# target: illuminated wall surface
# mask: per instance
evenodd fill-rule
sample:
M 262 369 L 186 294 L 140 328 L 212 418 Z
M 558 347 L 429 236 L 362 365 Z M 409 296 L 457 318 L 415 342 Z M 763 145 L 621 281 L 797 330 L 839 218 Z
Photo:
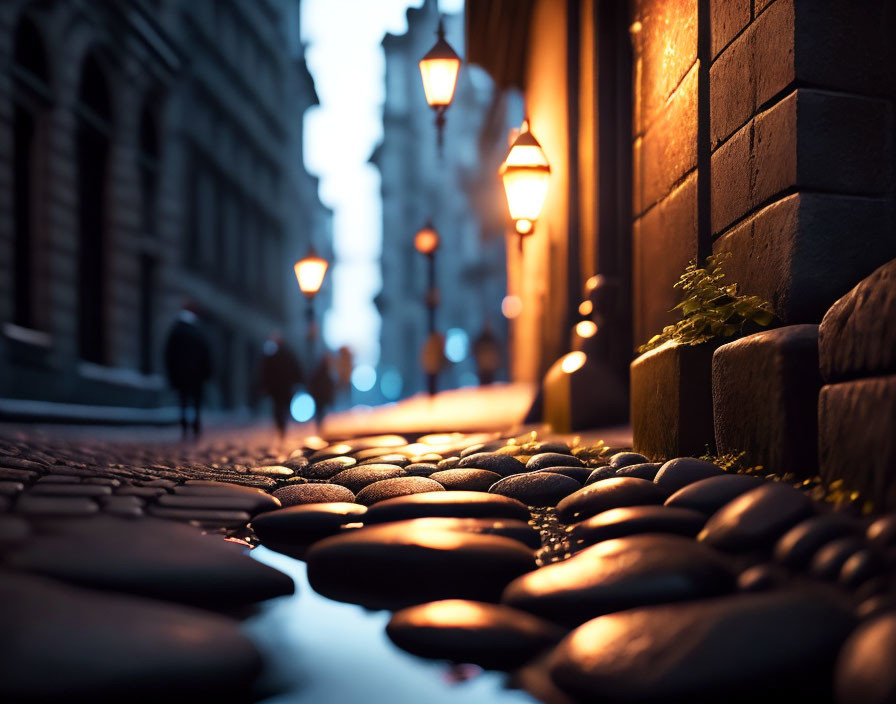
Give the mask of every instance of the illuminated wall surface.
M 613 309 L 630 323 L 628 353 L 674 319 L 670 310 L 678 301 L 673 285 L 691 259 L 714 252 L 731 251 L 730 278 L 771 302 L 779 318 L 786 323 L 818 322 L 829 305 L 877 266 L 896 255 L 892 216 L 892 11 L 883 6 L 870 13 L 853 3 L 781 1 L 755 3 L 687 0 L 641 0 L 619 15 L 619 4 L 592 0 L 565 4 L 540 0 L 514 3 L 469 1 L 472 57 L 504 83 L 521 87 L 534 132 L 544 147 L 553 170 L 548 201 L 521 263 L 513 251 L 508 256 L 509 287 L 524 303 L 513 327 L 515 376 L 535 379 L 568 348 L 568 338 L 587 278 L 595 274 L 618 281 L 631 310 Z M 626 161 L 616 180 L 625 183 L 625 193 L 607 199 L 607 159 Z M 619 222 L 606 220 L 607 208 L 617 208 Z M 501 39 L 489 42 L 496 26 L 502 27 Z

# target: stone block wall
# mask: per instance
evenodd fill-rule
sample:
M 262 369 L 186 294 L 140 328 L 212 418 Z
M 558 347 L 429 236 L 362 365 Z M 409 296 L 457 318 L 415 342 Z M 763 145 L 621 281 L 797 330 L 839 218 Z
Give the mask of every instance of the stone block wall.
M 632 27 L 633 61 L 633 232 L 632 255 L 634 297 L 633 304 L 633 336 L 635 344 L 643 343 L 675 318 L 669 311 L 677 301 L 672 286 L 689 261 L 698 255 L 698 138 L 698 100 L 699 78 L 698 43 L 698 0 L 642 0 L 636 4 L 636 20 Z
M 896 256 L 894 221 L 894 137 L 896 130 L 894 99 L 896 4 L 829 0 L 641 0 L 635 3 L 631 29 L 634 57 L 633 206 L 634 344 L 648 340 L 676 317 L 670 310 L 680 299 L 672 287 L 691 258 L 729 252 L 726 273 L 743 291 L 766 299 L 783 325 L 818 324 L 830 306 L 875 269 Z M 811 474 L 815 457 L 805 448 L 786 457 L 769 447 L 802 423 L 814 427 L 816 391 L 807 381 L 797 404 L 791 397 L 797 374 L 781 365 L 765 379 L 768 414 L 757 401 L 755 419 L 716 412 L 716 435 L 722 451 L 748 450 L 751 457 L 781 471 L 791 470 L 801 456 L 799 471 Z M 768 364 L 770 359 L 750 338 L 720 354 L 712 389 L 718 400 L 730 402 L 745 392 L 750 364 Z M 647 429 L 668 422 L 645 401 L 633 393 L 632 416 L 636 446 L 666 457 L 682 449 L 670 438 L 656 444 Z M 671 389 L 666 395 L 667 405 L 682 394 L 674 370 L 663 371 L 662 385 L 652 380 L 660 371 L 648 353 L 631 364 L 632 388 Z M 825 407 L 846 406 L 829 390 Z M 781 341 L 798 328 L 793 326 L 768 337 Z M 790 350 L 780 358 L 797 359 L 803 352 Z
M 632 43 L 634 54 L 633 207 L 634 342 L 642 343 L 675 317 L 668 311 L 678 300 L 672 286 L 690 259 L 714 252 L 731 252 L 728 275 L 746 291 L 768 299 L 784 323 L 817 323 L 830 305 L 876 267 L 896 256 L 894 224 L 894 37 L 896 33 L 896 7 L 891 3 L 841 2 L 837 0 L 641 0 L 634 4 Z
M 889 3 L 844 3 L 831 0 L 776 0 L 764 3 L 732 3 L 727 0 L 711 0 L 712 65 L 709 72 L 711 156 L 711 230 L 714 250 L 731 252 L 729 275 L 746 291 L 768 299 L 784 323 L 819 323 L 827 307 L 875 268 L 896 255 L 896 236 L 893 229 L 893 77 L 883 66 L 892 66 L 894 12 Z

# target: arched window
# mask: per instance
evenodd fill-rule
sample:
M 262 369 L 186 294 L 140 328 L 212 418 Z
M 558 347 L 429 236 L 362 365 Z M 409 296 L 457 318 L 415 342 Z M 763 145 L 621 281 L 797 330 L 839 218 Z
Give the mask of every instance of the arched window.
M 106 361 L 105 293 L 106 227 L 106 181 L 111 115 L 109 93 L 106 78 L 97 54 L 92 51 L 87 54 L 82 66 L 78 93 L 76 150 L 78 193 L 78 321 L 78 349 L 82 359 L 100 364 Z
M 40 155 L 42 147 L 41 128 L 50 93 L 46 53 L 39 31 L 31 19 L 23 17 L 17 26 L 14 39 L 13 66 L 15 89 L 13 124 L 13 213 L 14 227 L 13 250 L 13 322 L 24 327 L 33 328 L 39 327 L 35 306 L 35 285 L 38 275 L 35 259 L 38 252 L 35 242 L 38 228 L 37 213 Z
M 138 166 L 142 206 L 142 217 L 143 233 L 151 238 L 157 236 L 157 202 L 159 159 L 159 139 L 156 118 L 150 102 L 146 102 L 141 112 L 139 126 Z M 154 371 L 155 324 L 156 304 L 156 279 L 157 261 L 152 255 L 144 253 L 139 256 L 139 328 L 140 333 L 139 364 L 140 371 L 146 375 Z
M 156 214 L 157 204 L 159 159 L 160 151 L 156 117 L 148 102 L 141 112 L 139 128 L 139 152 L 138 160 L 142 202 L 143 224 L 144 235 L 156 236 L 157 220 Z

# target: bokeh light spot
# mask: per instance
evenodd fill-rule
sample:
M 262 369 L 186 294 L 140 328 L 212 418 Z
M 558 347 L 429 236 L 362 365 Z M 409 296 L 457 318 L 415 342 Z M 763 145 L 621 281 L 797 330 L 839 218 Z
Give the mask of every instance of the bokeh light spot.
M 375 370 L 371 365 L 364 364 L 356 367 L 352 372 L 351 379 L 353 385 L 359 392 L 366 392 L 371 390 L 375 384 L 377 379 L 377 375 Z
M 563 357 L 561 363 L 561 368 L 564 373 L 570 374 L 581 368 L 585 363 L 587 358 L 585 352 L 577 351 L 568 354 Z
M 508 295 L 502 300 L 501 307 L 502 314 L 508 319 L 515 319 L 521 314 L 523 306 L 522 301 L 519 296 L 513 295 Z
M 403 386 L 403 380 L 399 372 L 395 368 L 390 368 L 382 372 L 380 379 L 380 389 L 385 398 L 392 401 L 400 397 Z
M 595 335 L 598 329 L 597 324 L 587 319 L 576 324 L 575 329 L 577 335 L 583 338 L 589 338 Z
M 467 356 L 469 345 L 468 335 L 465 331 L 459 328 L 451 328 L 446 332 L 445 353 L 446 356 L 451 362 L 458 363 L 464 360 Z
M 316 405 L 314 399 L 306 392 L 299 392 L 293 398 L 290 405 L 290 411 L 293 418 L 298 422 L 305 422 L 310 420 L 315 415 Z

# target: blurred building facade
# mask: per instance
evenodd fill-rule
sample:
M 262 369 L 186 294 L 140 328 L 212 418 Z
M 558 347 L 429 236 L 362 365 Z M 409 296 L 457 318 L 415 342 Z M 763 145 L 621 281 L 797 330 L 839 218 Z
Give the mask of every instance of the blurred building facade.
M 0 311 L 1 397 L 148 407 L 166 403 L 161 354 L 168 327 L 186 298 L 198 305 L 212 344 L 216 374 L 209 401 L 224 408 L 242 407 L 251 397 L 258 349 L 273 328 L 295 337 L 302 332 L 292 265 L 312 240 L 325 252 L 329 238 L 329 214 L 317 198 L 317 182 L 302 168 L 302 112 L 317 100 L 298 40 L 298 0 L 128 0 L 109 2 L 18 1 L 0 4 Z
M 484 178 L 493 195 L 497 195 L 496 163 L 483 170 L 479 143 L 489 115 L 507 103 L 493 88 L 492 82 L 479 68 L 462 66 L 453 102 L 446 114 L 443 154 L 438 153 L 434 114 L 426 102 L 417 63 L 435 42 L 439 16 L 435 0 L 425 0 L 421 7 L 407 10 L 408 31 L 402 35 L 387 34 L 382 43 L 386 60 L 386 91 L 383 112 L 384 137 L 370 159 L 380 169 L 383 209 L 382 289 L 376 300 L 382 319 L 379 376 L 385 397 L 408 396 L 426 387 L 420 356 L 427 336 L 427 310 L 424 302 L 427 286 L 426 258 L 414 249 L 414 235 L 430 221 L 442 241 L 436 253 L 436 284 L 441 297 L 436 316 L 436 329 L 447 337 L 447 355 L 453 359 L 439 377 L 439 389 L 475 383 L 475 364 L 471 344 L 487 325 L 494 331 L 503 350 L 506 346 L 506 325 L 499 308 L 506 289 L 504 222 L 484 219 L 477 213 Z M 447 41 L 462 55 L 464 44 L 462 14 L 444 17 Z M 500 129 L 498 139 L 506 145 L 506 129 Z M 506 380 L 506 368 L 497 376 Z

